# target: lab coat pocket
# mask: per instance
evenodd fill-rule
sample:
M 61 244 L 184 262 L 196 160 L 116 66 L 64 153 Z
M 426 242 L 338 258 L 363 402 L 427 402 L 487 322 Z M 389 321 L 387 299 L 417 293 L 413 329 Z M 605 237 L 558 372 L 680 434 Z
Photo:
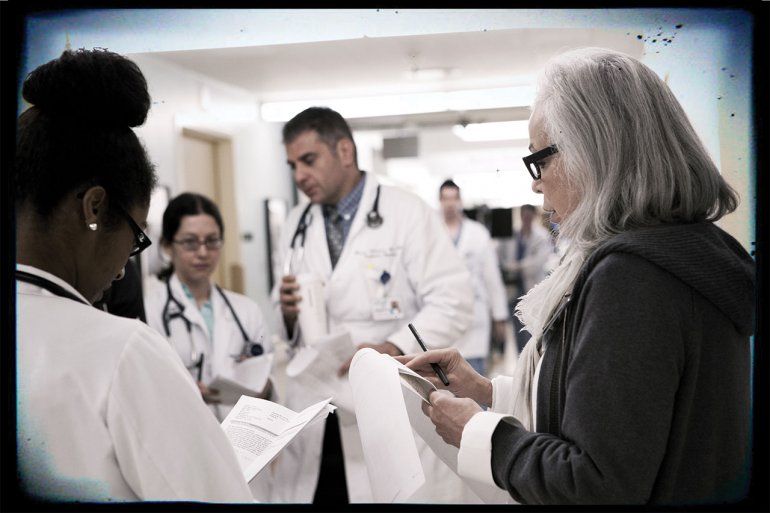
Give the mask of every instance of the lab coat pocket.
M 398 295 L 394 286 L 399 275 L 400 260 L 401 250 L 400 246 L 391 248 L 372 249 L 358 253 L 359 261 L 366 285 L 370 306 L 371 318 L 376 321 L 396 320 L 403 317 L 401 299 Z

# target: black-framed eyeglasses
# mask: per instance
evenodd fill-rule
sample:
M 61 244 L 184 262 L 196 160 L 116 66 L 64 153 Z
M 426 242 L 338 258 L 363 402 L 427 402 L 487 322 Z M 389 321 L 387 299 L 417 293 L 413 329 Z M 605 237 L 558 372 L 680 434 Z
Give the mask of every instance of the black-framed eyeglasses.
M 547 157 L 558 152 L 558 147 L 554 144 L 536 152 L 523 158 L 523 161 L 528 171 L 534 180 L 539 180 L 541 177 L 541 170 L 542 160 Z
M 120 214 L 124 217 L 133 233 L 134 237 L 134 242 L 129 257 L 135 256 L 143 251 L 152 244 L 150 239 L 134 220 L 126 210 L 119 206 L 116 206 Z M 83 199 L 86 191 L 82 191 L 75 196 L 79 199 Z
M 179 240 L 173 240 L 172 242 L 181 246 L 186 251 L 192 252 L 197 251 L 203 245 L 209 250 L 219 250 L 223 245 L 223 238 L 208 238 L 204 240 L 197 239 L 197 238 L 190 237 Z
M 152 244 L 151 240 L 128 213 L 118 205 L 118 210 L 125 218 L 134 235 L 134 244 L 130 253 L 129 256 L 135 256 L 143 251 Z

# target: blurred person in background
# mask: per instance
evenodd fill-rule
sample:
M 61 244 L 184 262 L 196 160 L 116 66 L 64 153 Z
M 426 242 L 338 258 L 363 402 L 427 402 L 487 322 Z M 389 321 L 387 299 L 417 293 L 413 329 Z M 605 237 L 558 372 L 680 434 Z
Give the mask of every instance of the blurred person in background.
M 490 346 L 491 333 L 499 344 L 503 344 L 508 330 L 508 304 L 497 258 L 497 254 L 489 233 L 482 224 L 463 216 L 463 206 L 459 186 L 449 178 L 439 187 L 439 196 L 442 215 L 452 241 L 470 272 L 474 291 L 474 319 L 470 329 L 454 345 L 479 374 L 485 375 Z
M 515 311 L 520 298 L 545 278 L 547 272 L 552 268 L 554 249 L 550 235 L 540 222 L 537 207 L 526 203 L 519 208 L 521 226 L 513 239 L 502 245 L 503 256 L 501 257 L 502 267 L 506 278 L 506 282 L 512 285 L 514 291 L 510 306 L 510 312 Z M 517 316 L 513 315 L 514 334 L 520 354 L 529 338 L 529 334 L 522 331 L 523 326 Z

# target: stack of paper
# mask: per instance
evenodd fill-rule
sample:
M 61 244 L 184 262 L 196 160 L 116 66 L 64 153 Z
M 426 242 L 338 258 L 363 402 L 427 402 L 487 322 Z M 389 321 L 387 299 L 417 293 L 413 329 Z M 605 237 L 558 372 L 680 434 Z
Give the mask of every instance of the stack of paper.
M 408 499 L 426 480 L 418 454 L 413 433 L 413 429 L 442 461 L 457 474 L 457 448 L 444 442 L 436 432 L 433 423 L 422 411 L 421 402 L 429 402 L 429 393 L 436 388 L 427 380 L 387 355 L 381 354 L 371 349 L 362 349 L 356 353 L 350 368 L 350 379 L 363 450 L 375 501 L 380 502 L 393 502 Z M 462 480 L 483 502 L 490 504 L 504 504 L 510 502 L 510 497 L 505 490 L 470 480 Z
M 231 442 L 246 479 L 248 483 L 275 458 L 281 450 L 293 440 L 306 426 L 323 419 L 335 409 L 329 398 L 310 406 L 301 412 L 297 413 L 278 404 L 265 400 L 246 396 L 242 396 L 222 423 L 222 428 Z

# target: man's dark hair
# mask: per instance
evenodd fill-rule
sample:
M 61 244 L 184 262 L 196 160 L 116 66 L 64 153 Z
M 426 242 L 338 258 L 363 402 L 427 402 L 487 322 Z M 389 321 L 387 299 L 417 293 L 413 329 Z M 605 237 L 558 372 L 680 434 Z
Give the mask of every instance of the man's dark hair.
M 458 193 L 458 197 L 460 194 L 460 187 L 451 179 L 446 179 L 441 185 L 439 189 L 439 198 L 444 189 L 450 188 L 452 189 L 456 189 Z
M 336 151 L 336 143 L 342 139 L 346 138 L 353 142 L 355 152 L 355 143 L 349 126 L 343 117 L 337 112 L 327 107 L 310 107 L 296 115 L 284 125 L 282 132 L 283 144 L 289 144 L 306 131 L 315 131 L 323 142 L 334 152 Z
M 131 128 L 144 122 L 151 103 L 145 79 L 137 65 L 123 56 L 102 49 L 65 51 L 60 57 L 38 67 L 27 76 L 22 89 L 23 96 L 32 106 L 19 116 L 14 171 L 16 208 L 26 204 L 47 220 L 66 195 L 97 185 L 105 189 L 110 200 L 107 225 L 115 225 L 120 219 L 118 207 L 125 209 L 148 204 L 156 179 L 154 168 L 144 148 Z
M 522 211 L 526 211 L 528 210 L 532 212 L 532 213 L 536 213 L 537 210 L 536 207 L 530 204 L 525 204 L 520 207 L 521 212 Z

